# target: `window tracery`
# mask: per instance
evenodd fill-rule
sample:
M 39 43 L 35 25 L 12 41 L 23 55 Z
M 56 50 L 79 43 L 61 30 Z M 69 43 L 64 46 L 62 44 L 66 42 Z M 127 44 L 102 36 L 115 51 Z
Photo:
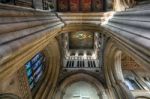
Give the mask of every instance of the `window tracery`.
M 25 64 L 27 77 L 28 79 L 29 85 L 32 90 L 34 87 L 35 87 L 42 75 L 44 70 L 44 55 L 41 53 L 39 53 L 36 55 L 29 61 Z

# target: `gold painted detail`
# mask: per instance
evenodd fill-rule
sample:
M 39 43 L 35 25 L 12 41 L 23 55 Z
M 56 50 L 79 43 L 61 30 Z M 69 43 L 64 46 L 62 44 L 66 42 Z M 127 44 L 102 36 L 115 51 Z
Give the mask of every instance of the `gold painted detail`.
M 83 39 L 92 38 L 92 35 L 88 34 L 83 31 L 79 31 L 81 32 L 78 32 L 72 36 L 72 38 Z

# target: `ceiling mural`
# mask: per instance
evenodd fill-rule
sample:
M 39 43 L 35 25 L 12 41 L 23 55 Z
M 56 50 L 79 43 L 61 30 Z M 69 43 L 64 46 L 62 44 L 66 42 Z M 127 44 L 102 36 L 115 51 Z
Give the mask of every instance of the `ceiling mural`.
M 90 11 L 91 9 L 91 4 L 92 4 L 91 0 L 81 0 L 81 5 L 82 11 Z
M 69 7 L 68 2 L 68 0 L 59 0 L 58 5 L 59 12 L 60 11 L 68 11 L 68 5 Z
M 103 11 L 103 6 L 104 2 L 103 1 L 105 0 L 58 0 L 57 5 L 58 3 L 58 11 L 63 12 L 70 12 L 68 11 L 73 12 L 94 12 Z
M 79 10 L 79 0 L 70 0 L 70 10 L 73 12 L 78 12 Z
M 93 0 L 93 10 L 96 11 L 103 11 L 103 0 Z
M 76 32 L 73 32 L 69 34 L 69 48 L 72 49 L 93 49 L 94 41 L 94 33 L 89 32 L 85 31 L 80 31 Z

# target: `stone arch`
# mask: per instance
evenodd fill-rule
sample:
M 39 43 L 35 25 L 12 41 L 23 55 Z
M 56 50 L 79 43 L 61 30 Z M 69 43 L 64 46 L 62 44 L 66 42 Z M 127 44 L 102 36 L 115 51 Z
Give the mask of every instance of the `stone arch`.
M 115 61 L 119 56 L 121 52 L 118 48 L 115 47 L 113 42 L 111 41 L 113 40 L 109 40 L 107 43 L 107 45 L 105 49 L 104 56 L 105 54 L 104 59 L 104 65 L 105 63 L 104 69 L 107 82 L 108 87 L 110 85 L 112 84 L 110 83 L 115 83 L 115 79 L 121 79 L 118 77 L 113 75 L 115 74 L 112 73 L 115 73 L 113 72 L 119 70 L 120 72 L 120 67 L 118 66 L 122 65 L 117 61 Z M 117 66 L 117 68 L 113 68 L 116 64 Z M 119 74 L 121 73 L 118 73 L 115 75 Z
M 68 32 L 69 34 L 69 32 L 80 31 L 84 31 L 97 32 L 101 32 L 101 29 L 96 25 L 92 23 L 84 24 L 75 24 L 72 23 L 65 25 L 62 30 L 62 31 L 58 33 L 58 35 L 62 33 L 64 33 Z
M 11 93 L 4 93 L 0 94 L 0 99 L 22 99 L 20 97 Z
M 109 91 L 110 89 L 110 93 L 115 99 L 117 98 L 122 99 L 120 98 L 125 97 L 125 99 L 134 99 L 133 95 L 130 93 L 126 86 L 124 82 L 124 79 L 121 66 L 121 52 L 122 54 L 121 48 L 120 50 L 118 46 L 117 46 L 113 40 L 109 39 L 107 42 L 107 43 L 104 54 L 105 55 L 104 58 L 104 66 L 105 64 L 104 68 L 106 80 L 107 85 L 108 89 Z
M 106 93 L 104 88 L 102 84 L 95 78 L 87 74 L 81 73 L 77 73 L 79 74 L 75 74 L 68 77 L 62 82 L 58 89 L 58 91 L 55 97 L 57 99 L 62 99 L 63 95 L 64 95 L 66 90 L 68 86 L 76 82 L 80 81 L 84 81 L 92 85 L 97 91 L 99 97 L 103 99 L 107 99 Z
M 150 99 L 150 97 L 146 96 L 138 96 L 134 99 Z
M 35 96 L 33 97 L 36 99 L 42 99 L 40 98 L 46 99 L 48 97 L 52 97 L 54 93 L 56 84 L 57 81 L 60 68 L 60 57 L 59 46 L 57 40 L 53 38 L 49 43 L 42 51 L 47 59 L 46 63 L 47 65 L 45 73 L 43 79 L 40 81 L 42 82 L 39 89 L 38 90 Z M 44 84 L 43 82 L 44 80 Z

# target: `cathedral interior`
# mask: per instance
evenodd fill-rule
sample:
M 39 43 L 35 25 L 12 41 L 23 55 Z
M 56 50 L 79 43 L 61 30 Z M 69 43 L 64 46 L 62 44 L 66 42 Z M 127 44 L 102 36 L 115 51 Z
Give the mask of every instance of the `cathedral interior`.
M 150 99 L 150 0 L 0 0 L 0 99 Z

